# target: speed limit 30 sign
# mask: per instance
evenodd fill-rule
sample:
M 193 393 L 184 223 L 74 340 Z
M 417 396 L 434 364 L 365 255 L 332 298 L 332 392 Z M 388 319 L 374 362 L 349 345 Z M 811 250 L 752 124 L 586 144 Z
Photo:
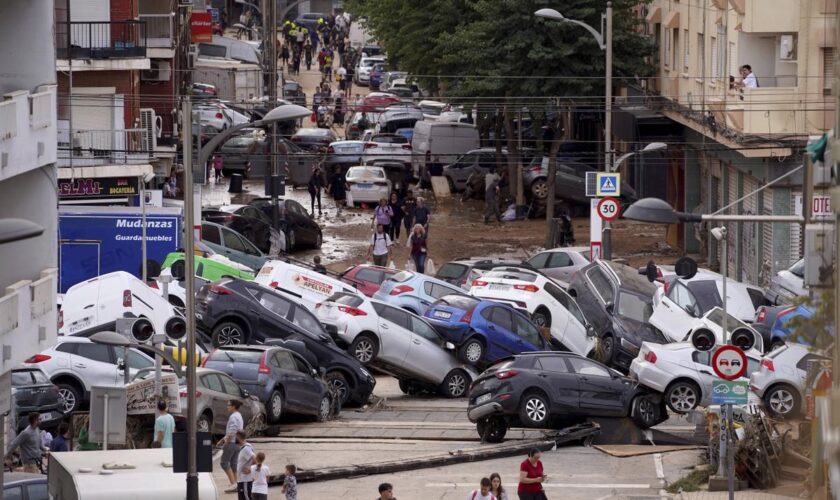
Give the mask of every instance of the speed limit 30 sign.
M 600 218 L 605 221 L 612 221 L 618 218 L 621 212 L 621 206 L 619 202 L 616 198 L 606 197 L 600 200 L 597 205 L 597 212 Z

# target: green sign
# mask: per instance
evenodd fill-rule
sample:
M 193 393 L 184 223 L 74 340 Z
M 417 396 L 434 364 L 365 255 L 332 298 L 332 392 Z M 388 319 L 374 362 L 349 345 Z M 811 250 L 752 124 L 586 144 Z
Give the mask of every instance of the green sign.
M 728 381 L 721 379 L 717 379 L 713 382 L 712 393 L 712 403 L 720 405 L 728 404 L 739 405 L 745 405 L 748 401 L 748 383 L 745 381 Z

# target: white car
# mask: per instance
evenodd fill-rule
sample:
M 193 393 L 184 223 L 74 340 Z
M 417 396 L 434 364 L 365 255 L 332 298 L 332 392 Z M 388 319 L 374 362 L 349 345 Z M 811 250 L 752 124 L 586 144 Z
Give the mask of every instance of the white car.
M 564 247 L 546 250 L 535 255 L 525 262 L 551 278 L 565 282 L 569 282 L 574 274 L 583 267 L 590 263 L 590 247 Z
M 362 57 L 359 62 L 355 72 L 356 84 L 369 84 L 371 71 L 374 65 L 378 63 L 384 63 L 387 61 L 387 57 L 377 56 L 371 56 L 369 57 Z
M 471 296 L 505 303 L 528 314 L 537 326 L 549 328 L 553 339 L 571 351 L 583 356 L 589 355 L 597 343 L 596 337 L 575 300 L 550 279 L 538 273 L 515 267 L 502 267 L 493 269 L 473 281 L 469 292 Z
M 162 297 L 161 292 L 150 287 L 141 280 L 126 272 L 118 271 L 99 276 L 73 286 L 65 293 L 61 310 L 59 314 L 59 335 L 70 335 L 87 336 L 91 333 L 113 328 L 113 324 L 118 318 L 129 317 L 143 317 L 148 318 L 157 333 L 165 333 L 166 322 L 174 316 L 180 316 L 172 304 Z
M 318 304 L 340 291 L 354 294 L 358 293 L 353 286 L 315 271 L 313 269 L 288 263 L 280 260 L 270 260 L 260 269 L 253 281 L 259 284 L 274 289 L 314 312 Z
M 438 120 L 442 112 L 446 109 L 448 105 L 442 102 L 430 100 L 423 100 L 417 103 L 424 115 L 424 120 L 434 121 Z
M 154 366 L 154 360 L 139 350 L 130 349 L 125 360 L 123 348 L 93 343 L 88 338 L 72 337 L 59 337 L 56 345 L 29 358 L 23 365 L 40 368 L 59 389 L 59 394 L 64 398 L 64 413 L 78 411 L 89 400 L 91 387 L 96 386 L 110 386 L 121 387 L 124 383 L 124 365 L 128 366 L 130 380 L 139 370 Z
M 822 362 L 829 361 L 829 358 L 812 353 L 807 347 L 799 344 L 788 343 L 767 354 L 761 361 L 761 368 L 750 376 L 750 389 L 763 400 L 766 409 L 774 415 L 780 417 L 796 416 L 802 410 L 807 384 L 807 372 L 809 361 Z
M 399 162 L 407 164 L 411 162 L 412 147 L 407 137 L 398 134 L 382 133 L 376 133 L 364 145 L 364 149 L 362 157 L 362 164 L 371 165 L 375 162 L 379 161 L 386 162 Z
M 433 389 L 448 397 L 462 397 L 466 395 L 470 384 L 479 375 L 473 369 L 460 362 L 455 355 L 455 346 L 448 342 L 424 319 L 401 308 L 357 294 L 338 293 L 317 306 L 316 315 L 340 346 L 348 346 L 348 353 L 362 363 L 375 366 L 399 379 L 401 389 L 408 394 L 413 385 Z
M 700 330 L 705 330 L 711 333 L 714 339 L 715 345 L 721 345 L 726 343 L 723 334 L 723 310 L 719 307 L 715 307 L 709 311 L 696 322 L 693 322 L 690 329 L 684 332 L 684 328 L 673 329 L 669 332 L 664 330 L 663 333 L 668 340 L 675 342 L 691 341 L 691 335 Z M 753 336 L 754 342 L 751 347 L 764 353 L 764 341 L 762 335 L 755 329 L 731 315 L 727 315 L 727 328 L 730 338 L 745 332 Z
M 662 393 L 666 403 L 671 410 L 678 413 L 685 413 L 699 406 L 709 406 L 711 402 L 711 394 L 713 383 L 717 378 L 711 366 L 712 351 L 697 351 L 690 342 L 663 344 L 643 342 L 639 354 L 630 365 L 629 374 L 642 385 Z M 752 349 L 746 352 L 748 366 L 743 381 L 752 373 L 759 369 L 761 356 L 760 350 Z
M 807 296 L 808 292 L 804 284 L 804 259 L 800 259 L 794 265 L 787 269 L 778 272 L 772 279 L 769 286 L 764 294 L 765 299 L 773 305 L 785 304 L 789 303 L 798 297 Z
M 387 177 L 384 167 L 368 166 L 355 166 L 348 169 L 346 176 L 346 181 L 348 188 L 348 192 L 352 198 L 353 204 L 362 203 L 360 202 L 377 204 L 381 199 L 389 199 L 392 188 L 392 183 Z

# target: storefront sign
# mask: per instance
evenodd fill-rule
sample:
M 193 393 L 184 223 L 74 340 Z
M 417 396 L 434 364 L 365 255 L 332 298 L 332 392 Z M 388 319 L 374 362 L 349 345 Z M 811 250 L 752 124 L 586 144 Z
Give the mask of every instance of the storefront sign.
M 127 392 L 127 412 L 129 415 L 146 414 L 155 414 L 157 410 L 156 404 L 159 399 L 164 399 L 167 403 L 168 412 L 177 414 L 181 412 L 178 379 L 176 375 L 171 373 L 163 373 L 161 380 L 161 394 L 155 394 L 155 380 L 152 378 L 133 382 L 126 386 Z
M 59 179 L 58 186 L 59 197 L 66 199 L 92 197 L 122 197 L 131 196 L 139 194 L 139 183 L 138 178 L 130 177 L 118 177 L 114 178 L 93 178 Z
M 192 43 L 199 43 L 212 42 L 213 31 L 212 30 L 212 14 L 208 12 L 193 12 L 191 15 L 191 39 Z

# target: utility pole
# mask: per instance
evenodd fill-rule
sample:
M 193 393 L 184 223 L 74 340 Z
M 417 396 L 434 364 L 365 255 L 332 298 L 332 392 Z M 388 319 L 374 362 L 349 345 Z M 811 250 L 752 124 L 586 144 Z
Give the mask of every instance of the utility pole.
M 277 107 L 277 77 L 278 69 L 277 64 L 278 60 L 276 51 L 277 43 L 277 0 L 265 0 L 267 9 L 263 10 L 263 20 L 264 26 L 263 43 L 266 65 L 269 73 L 268 78 L 268 96 L 270 104 L 269 108 Z M 279 225 L 279 194 L 277 190 L 278 184 L 277 180 L 281 174 L 279 160 L 278 145 L 277 124 L 275 123 L 270 126 L 271 136 L 270 146 L 271 150 L 271 177 L 270 182 L 271 188 L 272 224 L 276 229 Z
M 835 213 L 834 280 L 834 327 L 835 333 L 840 325 L 840 175 L 835 175 L 835 184 L 831 191 L 831 203 Z M 832 145 L 832 160 L 834 164 L 835 172 L 840 173 L 840 142 L 838 138 L 840 134 L 840 50 L 835 49 L 833 93 L 835 101 L 834 143 Z M 840 391 L 840 343 L 834 341 L 833 371 L 833 391 Z M 840 16 L 835 15 L 836 28 L 836 35 L 840 37 Z M 803 205 L 806 203 L 811 204 L 810 200 L 803 200 Z M 832 419 L 836 421 L 837 417 Z
M 612 132 L 612 100 L 613 46 L 613 11 L 612 2 L 608 1 L 606 9 L 605 32 L 605 38 L 606 66 L 605 71 L 606 75 L 605 96 L 605 166 L 604 171 L 609 173 L 613 171 L 612 158 L 612 142 L 611 138 Z M 602 236 L 602 247 L 603 259 L 608 260 L 612 258 L 611 225 L 609 221 L 604 221 L 604 226 Z

